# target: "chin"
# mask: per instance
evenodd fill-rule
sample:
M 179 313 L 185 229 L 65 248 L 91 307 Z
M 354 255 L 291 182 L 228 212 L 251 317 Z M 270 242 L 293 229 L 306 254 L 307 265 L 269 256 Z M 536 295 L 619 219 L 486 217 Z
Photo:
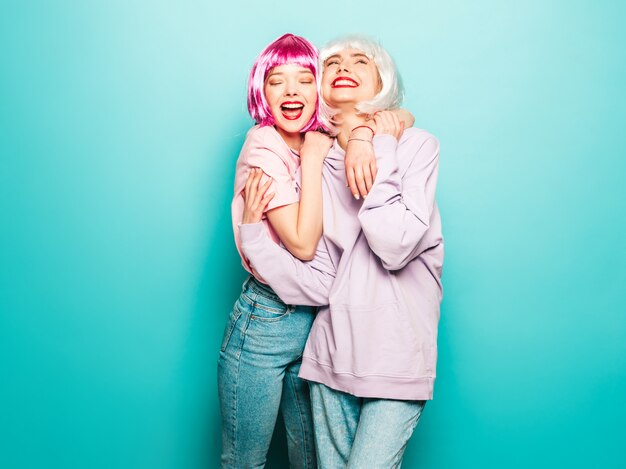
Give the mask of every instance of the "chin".
M 282 122 L 276 122 L 277 126 L 285 132 L 290 133 L 299 133 L 303 127 L 305 125 L 300 125 L 299 123 L 289 122 L 288 123 Z
M 339 92 L 330 97 L 329 104 L 331 103 L 339 105 L 343 105 L 352 103 L 356 103 L 360 101 L 353 92 Z

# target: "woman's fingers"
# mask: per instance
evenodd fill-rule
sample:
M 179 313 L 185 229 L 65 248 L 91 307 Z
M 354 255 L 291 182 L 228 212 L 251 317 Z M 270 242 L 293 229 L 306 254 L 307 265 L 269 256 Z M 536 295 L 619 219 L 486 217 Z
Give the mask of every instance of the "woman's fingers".
M 393 129 L 394 128 L 393 121 L 391 117 L 391 113 L 387 111 L 382 111 L 376 113 L 374 117 L 377 129 L 377 134 L 394 134 Z
M 389 110 L 388 114 L 391 120 L 393 121 L 394 125 L 399 126 L 400 120 L 398 116 L 394 113 L 390 111 Z
M 400 126 L 400 121 L 398 117 L 395 113 L 390 112 L 389 115 L 390 119 L 393 129 L 393 133 L 392 135 L 397 139 L 399 139 L 400 131 L 401 133 Z
M 372 178 L 372 181 L 375 181 L 377 173 L 377 167 L 376 162 L 375 160 L 371 162 L 369 166 Z
M 257 205 L 260 204 L 266 193 L 273 181 L 272 177 L 268 179 L 264 184 L 259 187 L 255 201 Z
M 348 167 L 347 169 L 346 167 L 346 175 L 348 183 L 349 188 L 354 197 L 358 199 L 359 191 L 357 184 L 355 179 L 354 170 L 352 167 Z
M 252 168 L 246 180 L 244 191 L 244 199 L 245 201 L 249 200 L 251 188 L 254 179 L 255 173 L 255 168 Z
M 253 168 L 250 173 L 246 183 L 246 188 L 244 194 L 244 209 L 242 222 L 245 224 L 254 223 L 261 221 L 267 206 L 276 194 L 274 193 L 266 194 L 271 185 L 273 180 L 270 176 L 262 185 L 261 183 L 264 172 L 259 168 Z
M 372 176 L 371 169 L 369 164 L 368 164 L 363 167 L 362 172 L 363 170 L 363 177 L 366 188 L 367 193 L 369 193 L 372 187 L 374 178 Z
M 382 111 L 376 114 L 377 123 L 380 130 L 378 133 L 381 134 L 388 134 L 394 136 L 398 140 L 399 140 L 405 128 L 405 124 L 395 112 L 389 111 Z
M 390 124 L 393 130 L 391 134 L 397 137 L 400 126 L 400 121 L 398 117 L 394 112 L 388 111 L 387 113 L 388 115 Z
M 261 202 L 261 213 L 265 211 L 266 208 L 270 201 L 274 198 L 275 194 L 273 191 L 272 193 L 265 195 Z
M 255 168 L 255 187 L 258 189 L 260 182 L 264 174 L 263 170 L 260 168 Z
M 260 187 L 260 183 L 264 173 L 260 168 L 252 168 L 246 182 L 244 197 L 245 203 L 250 207 L 258 205 L 258 204 L 264 193 L 272 182 L 272 178 L 269 178 L 266 183 L 267 187 L 263 190 L 264 185 Z
M 377 114 L 374 114 L 373 119 L 376 126 L 376 134 L 382 133 L 380 114 L 379 113 L 375 113 Z
M 274 178 L 268 177 L 267 181 L 261 186 L 259 190 L 265 193 L 272 183 Z M 260 182 L 259 183 L 260 185 Z
M 404 131 L 405 127 L 405 123 L 404 121 L 400 121 L 399 132 L 397 138 L 397 140 L 401 140 L 400 139 Z
M 365 197 L 366 196 L 368 192 L 364 178 L 363 167 L 361 166 L 357 166 L 354 172 L 356 185 L 358 189 L 359 194 L 363 197 Z

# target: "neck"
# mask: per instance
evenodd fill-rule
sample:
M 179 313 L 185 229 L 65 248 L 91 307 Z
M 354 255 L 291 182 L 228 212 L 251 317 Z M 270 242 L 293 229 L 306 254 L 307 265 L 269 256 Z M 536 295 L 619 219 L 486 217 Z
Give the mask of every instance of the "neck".
M 339 144 L 342 149 L 346 149 L 349 137 L 352 129 L 360 125 L 363 125 L 367 123 L 365 115 L 356 113 L 353 109 L 351 112 L 341 112 L 334 117 L 337 122 L 336 127 L 339 131 L 337 138 Z
M 297 132 L 291 133 L 293 132 L 287 132 L 282 129 L 278 127 L 275 127 L 279 134 L 291 149 L 299 152 L 301 148 L 303 141 L 303 134 Z

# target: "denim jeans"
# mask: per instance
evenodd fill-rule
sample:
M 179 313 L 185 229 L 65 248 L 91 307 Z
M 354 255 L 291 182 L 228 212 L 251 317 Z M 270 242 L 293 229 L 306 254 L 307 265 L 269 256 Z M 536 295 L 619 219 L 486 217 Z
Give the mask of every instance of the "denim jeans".
M 224 334 L 218 365 L 218 385 L 222 422 L 222 449 L 221 462 L 222 468 L 243 469 L 264 467 L 278 413 L 280 407 L 286 429 L 290 467 L 312 469 L 316 467 L 316 461 L 309 391 L 307 383 L 298 377 L 303 349 L 316 312 L 315 308 L 307 306 L 292 306 L 284 304 L 271 288 L 250 277 L 244 284 L 242 293 L 232 309 Z
M 322 384 L 310 382 L 310 386 L 319 469 L 392 469 L 400 468 L 405 448 L 421 416 L 425 401 L 408 401 L 381 399 L 361 398 L 329 388 Z

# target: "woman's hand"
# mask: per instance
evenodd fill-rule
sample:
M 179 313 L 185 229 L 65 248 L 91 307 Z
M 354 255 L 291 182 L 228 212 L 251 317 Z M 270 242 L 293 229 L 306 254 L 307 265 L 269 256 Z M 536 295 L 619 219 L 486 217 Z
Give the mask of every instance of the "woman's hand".
M 260 184 L 264 173 L 260 168 L 253 168 L 250 172 L 245 187 L 243 195 L 244 199 L 244 208 L 242 224 L 252 224 L 260 222 L 267 206 L 276 193 L 265 194 L 273 181 L 271 177 L 262 185 Z
M 376 124 L 376 134 L 379 135 L 386 134 L 394 136 L 398 140 L 400 139 L 405 127 L 404 121 L 401 121 L 397 114 L 392 111 L 381 111 L 374 114 L 374 120 Z
M 400 108 L 396 109 L 395 108 L 392 112 L 397 115 L 400 120 L 400 121 L 404 122 L 404 129 L 413 127 L 415 120 L 414 116 L 407 110 Z
M 306 159 L 314 159 L 321 163 L 326 157 L 333 143 L 333 139 L 327 135 L 316 131 L 310 131 L 305 133 L 304 141 L 300 151 L 301 158 Z
M 368 124 L 367 126 L 360 126 L 354 129 L 349 136 L 346 148 L 345 165 L 347 182 L 351 192 L 357 201 L 361 197 L 365 197 L 370 191 L 376 176 L 377 169 L 375 156 L 372 141 L 373 135 L 375 131 L 372 125 Z

